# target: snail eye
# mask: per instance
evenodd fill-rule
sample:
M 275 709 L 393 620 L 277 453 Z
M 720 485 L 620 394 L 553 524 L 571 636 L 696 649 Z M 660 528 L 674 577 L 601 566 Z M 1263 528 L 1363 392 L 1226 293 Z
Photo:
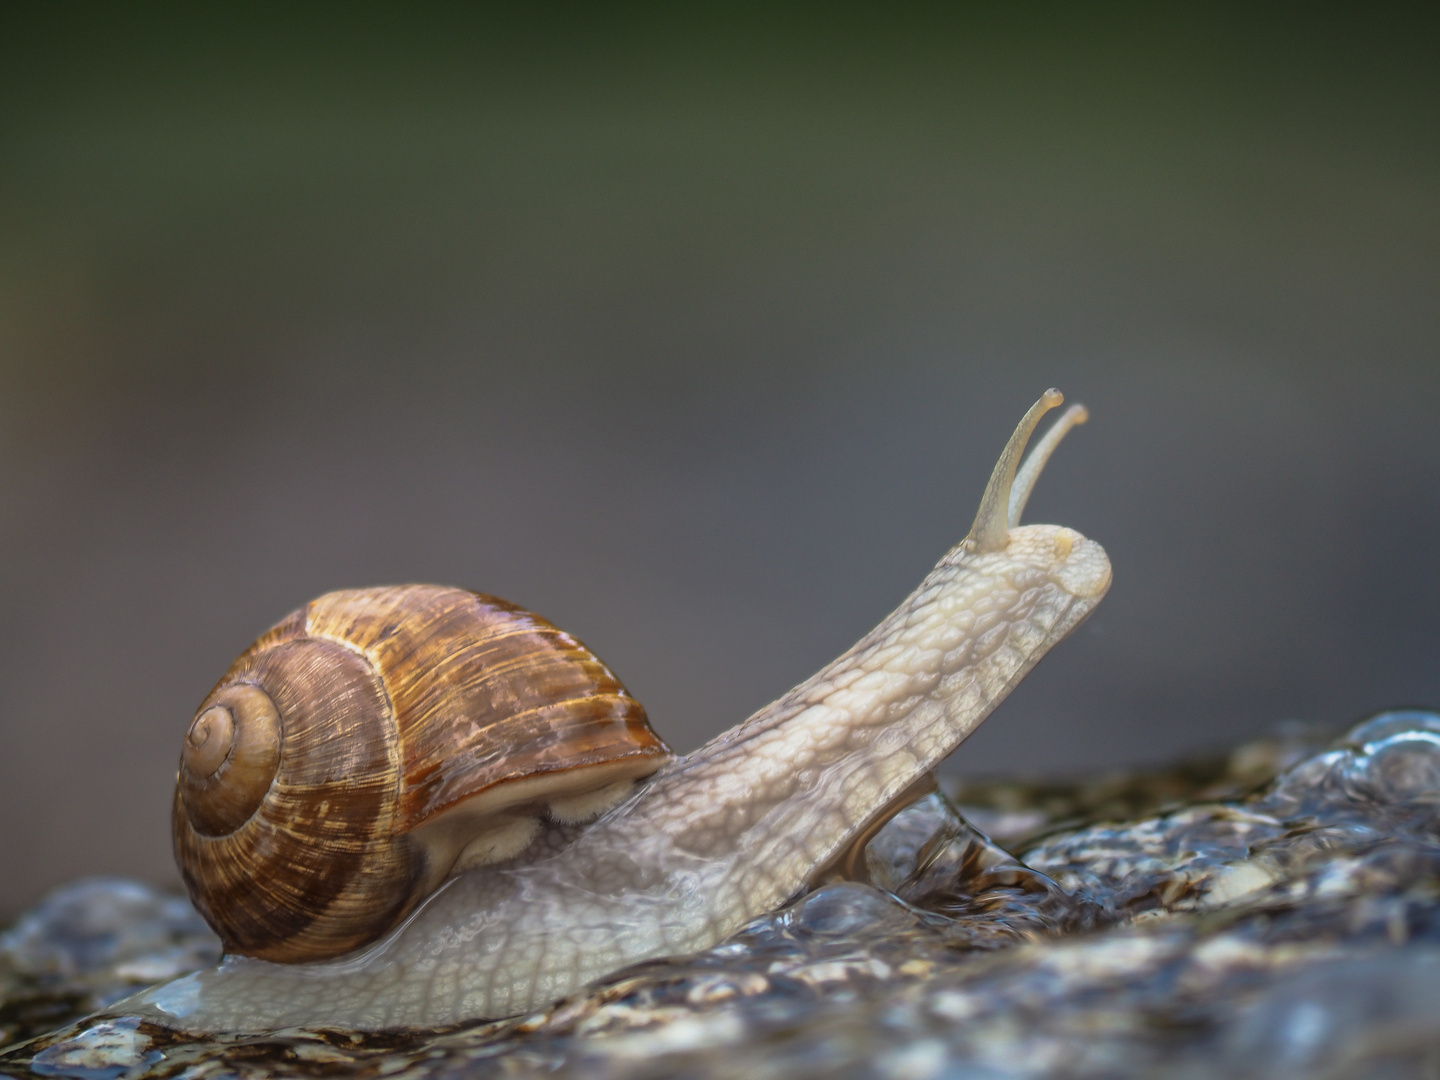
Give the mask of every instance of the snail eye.
M 273 701 L 261 688 L 246 684 L 235 684 L 222 688 L 193 720 L 183 745 L 179 779 L 182 800 L 192 825 L 204 836 L 228 835 L 249 819 L 260 805 L 275 776 L 280 756 L 280 716 Z

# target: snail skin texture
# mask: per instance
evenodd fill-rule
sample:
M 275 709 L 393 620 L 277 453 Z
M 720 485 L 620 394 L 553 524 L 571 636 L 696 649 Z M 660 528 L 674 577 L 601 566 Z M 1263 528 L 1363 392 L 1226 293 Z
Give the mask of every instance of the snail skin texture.
M 831 664 L 740 724 L 687 756 L 670 760 L 619 804 L 588 825 L 548 820 L 528 848 L 508 860 L 455 872 L 381 940 L 335 959 L 287 965 L 231 954 L 218 966 L 154 987 L 110 1008 L 112 1014 L 138 1015 L 178 1030 L 258 1032 L 293 1026 L 365 1030 L 438 1026 L 532 1012 L 634 962 L 708 948 L 814 885 L 843 875 L 878 826 L 926 789 L 930 774 L 1049 650 L 1089 614 L 1110 587 L 1111 569 L 1103 548 L 1068 528 L 1017 523 L 1041 467 L 1066 430 L 1085 419 L 1083 407 L 1071 407 L 1016 471 L 1039 417 L 1064 399 L 1052 389 L 1026 414 L 995 467 L 971 530 L 887 619 Z

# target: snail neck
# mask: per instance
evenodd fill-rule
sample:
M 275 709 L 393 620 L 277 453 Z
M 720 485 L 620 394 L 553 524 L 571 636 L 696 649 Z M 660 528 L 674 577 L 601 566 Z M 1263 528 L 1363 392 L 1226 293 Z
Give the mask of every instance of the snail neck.
M 1046 525 L 1014 529 L 1008 546 L 997 552 L 975 552 L 963 543 L 952 550 L 896 611 L 844 655 L 733 730 L 662 770 L 622 816 L 630 835 L 665 835 L 673 856 L 727 865 L 727 877 L 746 882 L 744 911 L 717 914 L 719 922 L 734 926 L 783 902 L 836 862 L 860 838 L 904 804 L 926 775 L 968 736 L 1038 660 L 1093 609 L 1110 581 L 1104 550 L 1070 530 Z

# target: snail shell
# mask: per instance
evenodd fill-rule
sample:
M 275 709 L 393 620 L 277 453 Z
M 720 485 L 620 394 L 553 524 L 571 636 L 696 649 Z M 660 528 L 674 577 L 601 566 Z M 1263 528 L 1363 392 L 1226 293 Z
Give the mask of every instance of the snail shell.
M 636 779 L 654 772 L 672 756 L 648 724 L 643 708 L 584 645 L 538 616 L 497 598 L 454 588 L 413 585 L 332 592 L 282 620 L 244 652 L 200 706 L 184 741 L 171 819 L 176 856 L 192 899 L 230 951 L 286 963 L 334 957 L 368 943 L 395 925 L 451 873 L 514 856 L 531 842 L 544 815 L 562 821 L 584 821 L 625 798 Z

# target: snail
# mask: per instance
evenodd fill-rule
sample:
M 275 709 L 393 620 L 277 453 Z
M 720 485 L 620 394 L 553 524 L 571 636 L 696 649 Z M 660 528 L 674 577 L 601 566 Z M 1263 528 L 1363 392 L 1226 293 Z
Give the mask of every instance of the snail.
M 1018 524 L 1039 472 L 1066 431 L 1087 418 L 1081 405 L 1068 409 L 1019 464 L 1039 418 L 1064 400 L 1051 389 L 1024 415 L 994 468 L 970 531 L 889 617 L 823 670 L 691 754 L 675 758 L 650 729 L 643 710 L 592 653 L 542 619 L 493 597 L 430 586 L 356 590 L 323 596 L 260 637 L 205 700 L 186 735 L 175 802 L 175 847 L 193 897 L 227 945 L 221 964 L 145 991 L 109 1009 L 188 1031 L 256 1032 L 298 1025 L 364 1030 L 439 1026 L 529 1013 L 634 962 L 706 948 L 825 880 L 863 876 L 863 846 L 888 819 L 935 786 L 930 772 L 983 720 L 1046 652 L 1091 613 L 1110 585 L 1111 567 L 1101 546 L 1066 527 Z

